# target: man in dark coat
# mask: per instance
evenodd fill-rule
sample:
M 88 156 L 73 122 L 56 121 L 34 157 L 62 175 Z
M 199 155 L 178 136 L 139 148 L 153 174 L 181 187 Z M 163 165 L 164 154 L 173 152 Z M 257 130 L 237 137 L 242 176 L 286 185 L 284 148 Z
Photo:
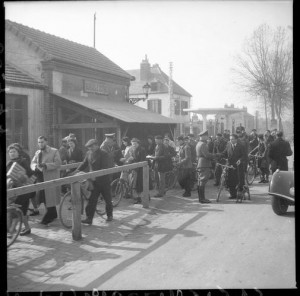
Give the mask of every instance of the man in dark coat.
M 189 197 L 191 196 L 192 184 L 193 181 L 192 176 L 192 172 L 193 164 L 192 166 L 191 146 L 184 140 L 188 140 L 188 137 L 184 138 L 183 136 L 179 136 L 177 139 L 179 143 L 179 153 L 178 151 L 179 159 L 178 163 L 179 171 L 179 179 L 178 181 L 181 187 L 185 190 L 182 196 L 185 197 Z
M 202 203 L 210 203 L 211 201 L 205 198 L 205 186 L 209 179 L 210 178 L 212 165 L 211 160 L 215 158 L 215 154 L 209 153 L 207 144 L 208 132 L 207 130 L 206 130 L 199 134 L 200 138 L 200 140 L 197 144 L 196 149 L 197 160 L 198 158 L 197 170 L 199 171 L 198 178 L 198 194 L 199 202 Z
M 258 145 L 259 144 L 258 137 L 257 132 L 256 134 L 256 129 L 253 129 L 250 135 L 249 147 L 250 151 L 254 150 Z
M 235 133 L 230 136 L 230 142 L 228 142 L 225 151 L 219 154 L 219 156 L 224 157 L 228 159 L 228 165 L 233 167 L 236 169 L 229 169 L 228 174 L 227 184 L 229 188 L 230 194 L 230 198 L 235 199 L 237 198 L 237 194 L 236 187 L 237 187 L 239 191 L 242 191 L 245 183 L 244 166 L 243 162 L 245 158 L 244 159 L 244 154 L 245 154 L 243 145 L 238 141 L 238 137 Z
M 141 162 L 146 160 L 146 152 L 144 148 L 140 144 L 140 140 L 134 137 L 131 141 L 132 145 L 132 155 L 133 159 L 132 162 L 134 163 Z M 142 167 L 135 169 L 136 174 L 136 178 L 135 187 L 137 195 L 137 198 L 135 202 L 137 204 L 142 202 L 141 195 L 143 191 L 143 169 Z
M 110 179 L 108 174 L 103 176 L 97 177 L 92 181 L 93 189 L 87 205 L 85 209 L 86 213 L 86 219 L 81 221 L 82 223 L 91 225 L 94 215 L 96 208 L 99 195 L 101 193 L 106 203 L 106 207 L 107 221 L 112 221 L 113 217 L 113 209 L 111 195 Z M 111 162 L 109 158 L 108 153 L 99 148 L 98 140 L 92 139 L 87 142 L 85 146 L 88 150 L 84 159 L 82 163 L 75 172 L 80 171 L 84 171 L 88 167 L 90 172 L 108 168 L 112 167 Z
M 213 153 L 216 154 L 224 152 L 225 148 L 226 150 L 227 142 L 223 137 L 221 133 L 218 133 L 214 142 Z M 215 176 L 215 186 L 219 186 L 222 172 L 222 167 L 218 165 L 216 165 L 214 174 Z M 226 160 L 221 158 L 219 158 L 216 160 L 216 164 L 225 164 L 226 162 Z
M 168 150 L 164 145 L 162 136 L 158 135 L 159 136 L 155 136 L 155 141 L 156 145 L 155 150 L 155 155 L 153 158 L 155 162 L 154 166 L 155 170 L 158 175 L 159 184 L 158 185 L 158 193 L 153 197 L 161 197 L 165 195 L 165 174 L 168 170 L 166 163 L 168 156 Z
M 289 142 L 283 139 L 283 132 L 279 131 L 276 135 L 276 140 L 271 143 L 269 149 L 269 157 L 271 161 L 271 169 L 273 174 L 277 169 L 279 169 L 284 171 L 288 171 L 288 163 L 287 156 L 291 156 L 293 153 L 290 146 Z

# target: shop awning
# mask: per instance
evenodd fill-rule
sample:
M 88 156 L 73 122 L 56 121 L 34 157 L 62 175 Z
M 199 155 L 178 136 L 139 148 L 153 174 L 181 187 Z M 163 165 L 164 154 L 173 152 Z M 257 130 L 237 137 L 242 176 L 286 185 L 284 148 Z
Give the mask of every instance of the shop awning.
M 172 119 L 150 111 L 146 109 L 136 106 L 130 103 L 124 102 L 119 102 L 102 98 L 97 98 L 74 96 L 68 95 L 55 93 L 51 93 L 54 95 L 62 98 L 74 103 L 85 107 L 91 110 L 98 112 L 127 123 L 147 123 L 170 124 L 175 124 L 180 123 Z

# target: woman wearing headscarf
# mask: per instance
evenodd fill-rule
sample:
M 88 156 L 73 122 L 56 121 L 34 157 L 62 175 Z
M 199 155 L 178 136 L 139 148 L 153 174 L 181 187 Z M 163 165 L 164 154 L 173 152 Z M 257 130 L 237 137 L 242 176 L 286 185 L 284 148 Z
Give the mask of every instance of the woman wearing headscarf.
M 20 149 L 17 145 L 10 145 L 7 150 L 9 159 L 6 166 L 7 178 L 7 188 L 15 188 L 20 187 L 25 185 L 29 182 L 29 178 L 35 173 L 31 170 L 30 166 L 25 158 L 21 156 L 22 154 Z M 23 214 L 23 218 L 24 228 L 20 233 L 21 236 L 31 234 L 31 229 L 28 222 L 28 218 L 27 213 L 29 206 L 29 199 L 36 193 L 32 192 L 34 193 L 29 193 L 17 196 L 14 203 L 20 205 L 20 208 Z M 16 167 L 16 163 L 25 170 L 21 172 L 19 168 L 18 173 L 14 172 L 14 168 Z M 14 229 L 14 220 L 12 216 L 12 223 L 8 223 L 8 225 L 12 225 L 12 229 L 9 229 L 9 235 Z

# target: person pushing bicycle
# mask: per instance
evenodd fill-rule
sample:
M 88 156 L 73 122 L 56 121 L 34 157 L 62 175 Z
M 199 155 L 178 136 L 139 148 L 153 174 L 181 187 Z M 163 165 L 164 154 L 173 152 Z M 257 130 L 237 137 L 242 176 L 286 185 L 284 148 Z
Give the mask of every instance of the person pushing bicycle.
M 218 153 L 217 156 L 222 156 L 220 157 L 226 158 L 229 166 L 232 166 L 236 169 L 230 169 L 228 173 L 227 185 L 229 189 L 230 195 L 230 199 L 237 199 L 237 193 L 242 192 L 245 184 L 245 178 L 244 163 L 245 159 L 244 154 L 245 154 L 244 147 L 238 140 L 238 136 L 235 134 L 230 134 L 230 140 L 227 144 L 226 149 L 222 153 Z

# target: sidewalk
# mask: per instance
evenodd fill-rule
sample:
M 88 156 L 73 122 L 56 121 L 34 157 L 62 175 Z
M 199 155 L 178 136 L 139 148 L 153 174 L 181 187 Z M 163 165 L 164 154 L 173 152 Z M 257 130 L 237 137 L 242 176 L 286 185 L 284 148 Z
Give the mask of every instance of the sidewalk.
M 117 274 L 123 272 L 133 264 L 159 248 L 176 235 L 191 236 L 198 235 L 185 227 L 210 212 L 221 212 L 223 207 L 222 203 L 206 205 L 198 202 L 197 192 L 193 191 L 191 197 L 187 198 L 182 197 L 182 190 L 177 188 L 168 192 L 164 198 L 151 198 L 149 209 L 144 209 L 141 204 L 134 205 L 132 199 L 123 199 L 119 206 L 114 209 L 114 221 L 109 223 L 102 218 L 96 215 L 91 226 L 82 225 L 83 240 L 79 241 L 72 241 L 71 230 L 64 229 L 58 219 L 47 227 L 37 224 L 42 216 L 31 217 L 32 235 L 24 237 L 19 237 L 16 243 L 8 249 L 7 262 L 8 291 L 48 291 L 91 290 L 98 287 L 106 290 L 115 288 L 105 284 Z M 212 180 L 210 180 L 206 192 L 208 198 L 216 198 L 217 187 L 212 186 Z

